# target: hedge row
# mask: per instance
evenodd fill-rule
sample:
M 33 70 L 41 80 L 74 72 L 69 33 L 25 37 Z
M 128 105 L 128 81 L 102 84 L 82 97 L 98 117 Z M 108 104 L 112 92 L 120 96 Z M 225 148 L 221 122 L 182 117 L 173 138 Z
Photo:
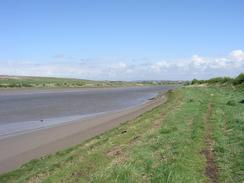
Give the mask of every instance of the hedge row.
M 212 78 L 208 80 L 201 80 L 193 79 L 191 83 L 192 84 L 205 84 L 203 83 L 211 84 L 215 84 L 219 83 L 221 84 L 228 83 L 236 85 L 243 84 L 244 82 L 244 73 L 239 74 L 236 78 L 224 77 L 220 77 Z

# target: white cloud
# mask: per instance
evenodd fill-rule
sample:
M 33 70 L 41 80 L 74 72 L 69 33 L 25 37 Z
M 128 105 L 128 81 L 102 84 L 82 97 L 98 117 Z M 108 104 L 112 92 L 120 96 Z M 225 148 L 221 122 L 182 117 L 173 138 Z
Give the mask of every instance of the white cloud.
M 160 61 L 162 62 L 158 62 L 154 64 L 151 64 L 150 67 L 151 70 L 156 72 L 160 72 L 165 69 L 167 69 L 171 66 L 170 65 L 169 63 L 165 61 Z
M 120 63 L 113 64 L 110 66 L 108 67 L 115 69 L 126 69 L 127 68 L 127 64 L 122 62 L 118 62 Z
M 230 54 L 230 55 L 233 60 L 240 61 L 244 61 L 244 51 L 243 51 L 239 49 L 240 50 L 233 50 Z
M 196 63 L 203 64 L 201 63 L 205 63 L 205 59 L 202 57 L 196 54 L 192 56 L 192 61 Z
M 191 64 L 192 66 L 203 71 L 203 70 L 214 69 L 235 69 L 239 67 L 242 67 L 244 63 L 241 61 L 244 61 L 244 52 L 241 50 L 233 50 L 230 54 L 225 57 L 209 58 L 202 57 L 198 55 L 193 55 L 191 60 Z
M 198 55 L 193 55 L 192 58 L 192 64 L 196 67 L 202 67 L 207 64 L 208 64 L 208 61 L 204 58 Z
M 220 58 L 217 58 L 213 59 L 213 60 L 209 66 L 210 68 L 223 69 L 232 69 L 241 68 L 244 64 L 244 52 L 241 50 L 234 50 L 230 52 L 229 56 Z
M 229 64 L 229 59 L 225 58 L 217 58 L 213 60 L 212 63 L 208 66 L 211 68 L 218 69 L 223 68 L 227 68 Z
M 215 76 L 219 76 L 228 75 L 233 76 L 239 74 L 240 72 L 244 72 L 244 52 L 241 50 L 235 50 L 225 56 L 213 58 L 198 56 L 200 55 L 194 55 L 189 59 L 184 59 L 168 61 L 150 60 L 148 59 L 134 62 L 134 59 L 130 60 L 126 60 L 120 59 L 119 63 L 117 59 L 113 60 L 97 59 L 75 59 L 67 61 L 61 61 L 45 63 L 45 64 L 28 61 L 12 61 L 6 62 L 0 61 L 0 74 L 19 75 L 28 75 L 72 77 L 79 78 L 100 80 L 129 80 L 152 79 L 182 79 L 203 78 L 203 79 Z M 62 54 L 57 57 L 63 58 Z M 65 58 L 69 57 L 64 56 Z

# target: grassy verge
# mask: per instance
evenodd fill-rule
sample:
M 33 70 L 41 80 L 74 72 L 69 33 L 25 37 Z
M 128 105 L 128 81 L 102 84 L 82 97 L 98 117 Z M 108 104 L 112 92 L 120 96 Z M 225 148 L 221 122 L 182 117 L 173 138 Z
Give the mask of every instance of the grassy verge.
M 238 89 L 218 88 L 212 87 L 185 87 L 172 92 L 168 93 L 168 101 L 164 104 L 140 116 L 134 120 L 74 147 L 43 158 L 39 160 L 34 160 L 24 165 L 15 171 L 0 176 L 0 182 L 114 182 L 183 182 L 191 183 L 212 181 L 227 182 L 242 182 L 244 179 L 243 175 L 244 165 L 243 159 L 244 145 L 243 133 L 244 127 L 244 104 L 239 103 L 244 97 L 244 89 Z M 209 174 L 208 170 L 213 165 L 217 174 Z M 205 155 L 210 153 L 211 156 Z

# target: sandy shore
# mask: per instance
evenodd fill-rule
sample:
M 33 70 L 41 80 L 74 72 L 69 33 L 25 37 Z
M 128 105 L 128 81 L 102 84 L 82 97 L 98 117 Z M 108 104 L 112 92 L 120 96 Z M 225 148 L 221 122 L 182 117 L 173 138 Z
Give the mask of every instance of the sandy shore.
M 17 168 L 23 164 L 33 159 L 39 158 L 44 155 L 51 154 L 63 149 L 79 144 L 88 139 L 104 132 L 119 125 L 120 124 L 133 119 L 145 112 L 150 110 L 155 107 L 163 103 L 166 99 L 163 93 L 159 95 L 159 96 L 152 100 L 140 106 L 125 109 L 120 111 L 103 114 L 73 122 L 50 128 L 44 129 L 39 130 L 25 134 L 10 137 L 0 140 L 0 173 L 8 172 Z

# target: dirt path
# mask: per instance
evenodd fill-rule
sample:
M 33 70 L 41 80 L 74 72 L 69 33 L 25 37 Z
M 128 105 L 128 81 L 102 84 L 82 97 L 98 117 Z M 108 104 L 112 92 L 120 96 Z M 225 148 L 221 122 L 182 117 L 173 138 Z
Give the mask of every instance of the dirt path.
M 205 169 L 205 174 L 209 179 L 208 183 L 217 183 L 218 181 L 218 169 L 216 164 L 215 161 L 213 149 L 212 128 L 210 123 L 210 119 L 212 112 L 212 104 L 210 103 L 209 102 L 207 114 L 206 115 L 204 121 L 206 131 L 205 138 L 206 146 L 203 152 L 206 158 L 207 162 Z

